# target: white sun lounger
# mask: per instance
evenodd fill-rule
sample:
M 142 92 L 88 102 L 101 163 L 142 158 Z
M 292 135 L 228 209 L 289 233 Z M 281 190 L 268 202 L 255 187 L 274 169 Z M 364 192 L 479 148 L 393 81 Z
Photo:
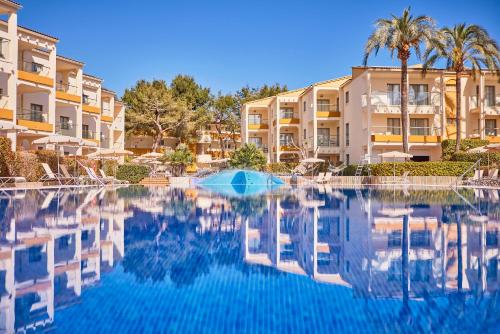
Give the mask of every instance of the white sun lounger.
M 25 178 L 23 177 L 0 177 L 0 188 L 5 186 L 8 184 L 10 184 L 23 183 L 27 182 Z

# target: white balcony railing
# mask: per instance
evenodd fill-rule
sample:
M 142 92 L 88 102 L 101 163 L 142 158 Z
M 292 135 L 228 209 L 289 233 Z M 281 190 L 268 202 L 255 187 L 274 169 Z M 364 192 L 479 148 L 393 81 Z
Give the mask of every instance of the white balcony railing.
M 44 76 L 50 76 L 50 69 L 49 67 L 42 64 L 30 61 L 21 61 L 19 65 L 20 67 L 19 69 L 23 71 L 33 73 Z
M 369 101 L 375 113 L 401 113 L 400 103 L 401 105 L 401 98 L 400 93 L 386 92 L 373 92 L 370 96 L 370 100 L 368 100 L 368 94 L 362 94 L 362 107 L 367 107 Z M 432 114 L 439 113 L 439 110 L 441 102 L 441 93 L 422 92 L 415 95 L 413 94 L 408 94 L 408 108 L 409 112 L 413 113 Z
M 317 111 L 320 112 L 340 112 L 339 105 L 335 104 L 317 104 Z
M 5 38 L 0 38 L 0 60 L 9 60 L 10 56 L 9 57 L 10 45 L 10 40 Z
M 439 136 L 441 132 L 439 128 L 433 127 L 410 127 L 409 131 L 409 135 L 432 136 Z M 372 134 L 383 135 L 402 135 L 402 131 L 401 127 L 397 126 L 372 126 Z
M 74 95 L 78 95 L 78 87 L 75 85 L 74 85 L 67 83 L 62 82 L 58 82 L 56 86 L 56 90 L 59 91 Z
M 36 122 L 40 122 L 47 123 L 48 121 L 48 115 L 47 113 L 42 111 L 24 108 L 18 108 L 17 113 L 17 118 L 19 119 L 32 121 Z

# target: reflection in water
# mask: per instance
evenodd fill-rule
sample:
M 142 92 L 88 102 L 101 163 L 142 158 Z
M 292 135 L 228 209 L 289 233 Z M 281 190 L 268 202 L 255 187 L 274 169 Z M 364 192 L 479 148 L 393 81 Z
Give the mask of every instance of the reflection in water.
M 146 327 L 151 331 L 287 331 L 345 332 L 476 331 L 492 330 L 500 324 L 498 299 L 500 207 L 497 192 L 464 191 L 459 195 L 451 191 L 335 190 L 327 187 L 281 190 L 256 197 L 226 197 L 198 189 L 188 189 L 128 187 L 115 190 L 89 189 L 2 192 L 0 198 L 0 331 L 9 333 L 43 329 L 64 332 L 88 331 L 90 325 L 96 331 L 136 332 Z

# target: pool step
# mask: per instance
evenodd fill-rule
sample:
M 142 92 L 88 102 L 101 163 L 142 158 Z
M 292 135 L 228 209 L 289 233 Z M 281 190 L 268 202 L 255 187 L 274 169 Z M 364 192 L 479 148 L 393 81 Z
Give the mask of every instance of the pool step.
M 148 185 L 161 186 L 165 186 L 169 185 L 169 181 L 168 178 L 159 177 L 156 177 L 152 178 L 145 178 L 141 181 L 140 182 L 141 185 Z

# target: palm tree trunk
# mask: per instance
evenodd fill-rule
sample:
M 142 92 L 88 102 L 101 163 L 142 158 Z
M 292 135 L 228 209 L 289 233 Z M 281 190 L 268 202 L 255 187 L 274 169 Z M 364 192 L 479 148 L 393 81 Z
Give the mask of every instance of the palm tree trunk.
M 460 150 L 461 142 L 461 89 L 460 72 L 457 71 L 456 74 L 456 128 L 456 141 L 455 152 L 458 152 Z
M 408 92 L 407 88 L 408 80 L 407 63 L 408 59 L 402 56 L 401 63 L 401 108 L 402 128 L 403 150 L 405 153 L 409 153 L 408 142 Z

